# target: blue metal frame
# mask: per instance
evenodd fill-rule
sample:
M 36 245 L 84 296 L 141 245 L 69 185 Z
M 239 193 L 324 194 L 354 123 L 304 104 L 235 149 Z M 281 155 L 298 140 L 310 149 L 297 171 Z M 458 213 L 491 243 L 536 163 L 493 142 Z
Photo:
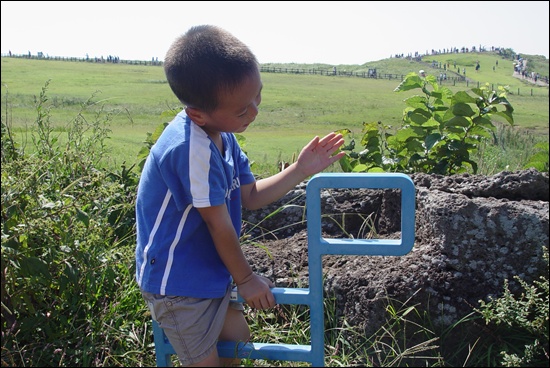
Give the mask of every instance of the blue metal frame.
M 317 367 L 324 366 L 324 324 L 322 255 L 360 255 L 383 256 L 399 256 L 407 254 L 413 248 L 415 236 L 415 200 L 416 196 L 414 184 L 408 175 L 397 173 L 322 173 L 314 176 L 309 180 L 306 190 L 306 211 L 308 238 L 309 288 L 272 288 L 273 293 L 278 304 L 295 304 L 308 305 L 310 309 L 310 321 L 311 345 L 272 344 L 266 343 L 218 342 L 218 352 L 220 357 L 232 357 L 271 360 L 306 361 Z M 322 237 L 321 218 L 321 190 L 332 188 L 401 189 L 401 239 L 326 239 Z M 175 353 L 164 333 L 153 319 L 153 326 L 157 366 L 171 366 L 170 356 Z M 235 289 L 233 299 L 244 301 Z

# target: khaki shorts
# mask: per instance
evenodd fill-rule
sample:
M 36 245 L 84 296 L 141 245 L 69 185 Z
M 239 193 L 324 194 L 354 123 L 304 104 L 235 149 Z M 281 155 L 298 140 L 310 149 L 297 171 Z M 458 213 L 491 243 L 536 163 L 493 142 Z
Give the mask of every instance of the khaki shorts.
M 178 356 L 182 365 L 188 365 L 197 363 L 208 357 L 216 347 L 217 342 L 224 323 L 228 306 L 240 310 L 244 309 L 242 303 L 230 302 L 231 286 L 229 286 L 226 294 L 223 298 L 207 299 L 178 296 L 168 296 L 150 293 L 142 291 L 143 297 L 147 303 L 153 317 L 163 330 Z

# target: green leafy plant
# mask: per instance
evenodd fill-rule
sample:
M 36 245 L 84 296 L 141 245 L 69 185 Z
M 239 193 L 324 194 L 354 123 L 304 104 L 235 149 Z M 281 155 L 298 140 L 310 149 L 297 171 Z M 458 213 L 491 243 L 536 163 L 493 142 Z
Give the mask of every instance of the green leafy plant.
M 523 167 L 526 169 L 532 167 L 541 172 L 549 172 L 549 142 L 540 142 L 536 144 L 535 143 L 534 147 L 536 151 L 529 159 L 528 163 Z
M 534 280 L 531 284 L 517 276 L 513 277 L 521 286 L 522 292 L 514 294 L 510 290 L 507 279 L 504 285 L 504 291 L 501 297 L 492 299 L 488 302 L 481 301 L 478 311 L 483 317 L 495 336 L 499 336 L 491 350 L 497 355 L 498 365 L 507 367 L 524 366 L 540 367 L 549 365 L 549 280 L 547 276 L 541 276 L 538 280 Z M 548 264 L 549 257 L 547 245 L 543 249 L 543 256 Z
M 492 91 L 487 86 L 471 89 L 475 97 L 464 91 L 452 92 L 449 88 L 439 86 L 435 77 L 430 75 L 424 78 L 410 72 L 394 91 L 401 92 L 419 89 L 424 95 L 414 95 L 405 99 L 406 107 L 403 112 L 402 126 L 393 133 L 392 127 L 379 122 L 364 123 L 359 145 L 363 148 L 360 152 L 355 151 L 356 143 L 350 130 L 346 129 L 339 131 L 351 140 L 342 150 L 350 152 L 339 162 L 344 172 L 402 172 L 406 173 L 421 172 L 448 175 L 471 171 L 476 174 L 478 166 L 474 156 L 481 142 L 492 138 L 496 128 L 491 118 L 497 115 L 513 126 L 513 108 L 506 98 L 506 89 L 500 86 L 498 92 Z
M 103 143 L 108 137 L 109 114 L 99 111 L 92 119 L 86 118 L 85 110 L 94 104 L 93 97 L 81 105 L 81 112 L 61 131 L 52 127 L 46 83 L 37 101 L 36 116 L 31 133 L 33 146 L 29 146 L 30 153 L 22 149 L 13 155 L 13 132 L 8 121 L 2 121 L 2 147 L 10 147 L 8 151 L 3 151 L 1 190 L 2 234 L 1 251 L 2 281 L 2 366 L 71 366 L 138 365 L 131 357 L 146 353 L 142 340 L 129 338 L 144 324 L 144 307 L 133 277 L 132 253 L 134 241 L 134 195 L 137 184 L 137 174 L 123 165 L 119 171 L 107 171 L 100 168 L 104 156 L 107 152 Z

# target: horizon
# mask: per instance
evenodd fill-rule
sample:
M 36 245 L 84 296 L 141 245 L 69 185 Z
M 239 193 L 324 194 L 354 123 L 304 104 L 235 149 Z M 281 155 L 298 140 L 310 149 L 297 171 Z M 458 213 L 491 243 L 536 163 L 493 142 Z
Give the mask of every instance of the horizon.
M 361 64 L 330 64 L 314 62 L 312 63 L 280 62 L 259 63 L 260 65 L 265 64 L 277 64 L 286 65 L 290 64 L 307 65 L 322 64 L 340 66 L 360 66 L 366 64 L 398 57 L 391 56 L 391 57 L 383 59 L 368 61 Z M 62 60 L 68 59 L 85 60 L 86 57 L 67 56 L 47 55 L 40 56 L 31 54 L 31 59 L 39 59 Z M 442 55 L 456 53 L 461 54 L 487 52 L 497 53 L 498 50 L 485 49 L 481 51 L 476 49 L 476 51 L 460 52 L 443 52 L 436 54 L 423 54 L 418 56 Z M 4 54 L 2 52 L 1 57 L 8 57 L 27 58 L 28 54 L 16 54 L 12 53 Z M 121 61 L 136 61 L 149 63 L 153 60 L 133 59 L 121 59 Z M 540 56 L 540 55 L 529 54 L 513 50 L 515 55 Z M 104 57 L 105 62 L 110 62 L 112 61 Z M 507 50 L 512 48 L 502 47 L 502 49 Z M 163 61 L 158 60 L 159 66 Z

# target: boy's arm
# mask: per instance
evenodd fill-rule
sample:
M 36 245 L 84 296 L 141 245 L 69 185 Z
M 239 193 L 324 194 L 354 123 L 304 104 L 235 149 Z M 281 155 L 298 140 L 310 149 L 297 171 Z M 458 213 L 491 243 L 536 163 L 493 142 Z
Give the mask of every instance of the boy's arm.
M 241 186 L 242 203 L 245 208 L 252 210 L 258 209 L 277 200 L 282 197 L 297 185 L 308 177 L 322 171 L 335 162 L 342 158 L 346 154 L 343 152 L 333 155 L 345 141 L 341 134 L 331 133 L 321 139 L 316 137 L 309 142 L 302 150 L 299 155 L 297 161 L 292 164 L 286 169 L 270 177 L 259 180 L 253 183 Z
M 273 283 L 268 279 L 253 273 L 251 268 L 242 252 L 239 240 L 234 228 L 226 206 L 224 203 L 223 205 L 203 208 L 197 208 L 208 227 L 218 253 L 223 262 L 229 271 L 238 287 L 239 294 L 244 298 L 247 304 L 253 308 L 262 309 L 273 307 L 276 303 L 270 287 L 274 287 Z

